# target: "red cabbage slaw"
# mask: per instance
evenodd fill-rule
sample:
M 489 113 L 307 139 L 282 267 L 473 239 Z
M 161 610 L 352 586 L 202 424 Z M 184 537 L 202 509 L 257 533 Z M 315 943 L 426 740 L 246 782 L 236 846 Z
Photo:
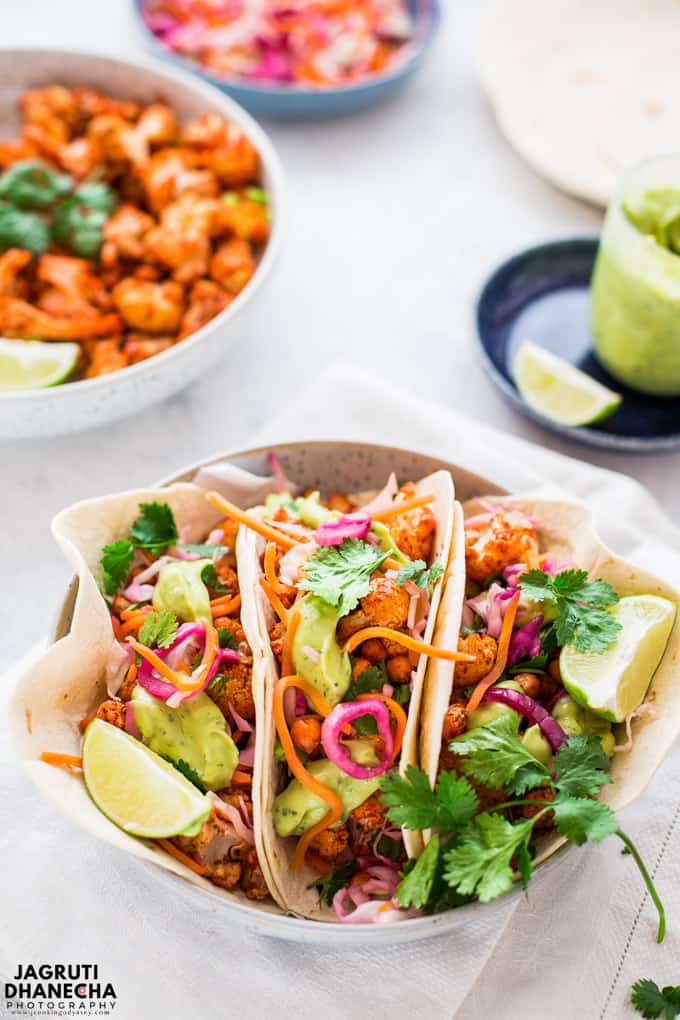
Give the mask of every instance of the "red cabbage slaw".
M 240 661 L 238 652 L 229 648 L 219 648 L 212 664 L 205 672 L 196 688 L 190 691 L 181 691 L 167 680 L 161 679 L 147 660 L 142 658 L 137 677 L 138 684 L 154 696 L 166 702 L 172 707 L 176 707 L 182 702 L 205 690 L 217 672 L 222 662 L 236 664 Z M 188 651 L 203 652 L 205 645 L 206 629 L 204 623 L 183 623 L 178 629 L 171 645 L 166 649 L 155 649 L 155 654 L 173 669 L 175 662 L 179 662 Z
M 210 73 L 283 87 L 300 86 L 315 88 L 337 87 L 355 83 L 387 69 L 405 47 L 414 31 L 406 0 L 146 0 L 141 12 L 144 22 L 164 48 L 194 61 Z

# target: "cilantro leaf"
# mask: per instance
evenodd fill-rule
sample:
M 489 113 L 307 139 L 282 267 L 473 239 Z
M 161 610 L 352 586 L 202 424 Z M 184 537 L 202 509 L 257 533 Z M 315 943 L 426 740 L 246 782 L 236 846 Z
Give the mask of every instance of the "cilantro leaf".
M 351 859 L 343 864 L 335 866 L 326 874 L 313 881 L 307 888 L 316 888 L 319 895 L 319 901 L 330 906 L 336 893 L 345 886 L 357 872 L 359 867 L 356 860 Z
M 402 585 L 409 581 L 413 581 L 417 586 L 423 589 L 431 589 L 444 573 L 444 567 L 440 564 L 433 564 L 429 569 L 423 560 L 415 560 L 401 566 L 396 577 L 396 583 Z
M 138 637 L 139 642 L 150 648 L 167 648 L 172 644 L 178 627 L 177 617 L 170 611 L 163 610 L 159 612 L 152 612 L 147 616 L 139 630 Z
M 359 675 L 350 685 L 343 699 L 345 701 L 355 701 L 360 694 L 381 691 L 384 684 L 389 682 L 384 662 L 379 664 L 370 666 Z
M 444 877 L 451 886 L 463 894 L 476 894 L 480 902 L 486 903 L 510 889 L 513 883 L 513 871 L 510 862 L 523 846 L 527 846 L 533 827 L 533 820 L 529 819 L 512 824 L 499 814 L 483 813 L 472 820 L 462 834 L 458 842 L 444 853 L 445 868 Z
M 411 829 L 438 828 L 448 834 L 467 822 L 478 808 L 477 796 L 467 780 L 451 772 L 442 772 L 433 791 L 426 773 L 412 764 L 406 768 L 406 776 L 402 777 L 396 772 L 387 773 L 382 780 L 382 803 L 387 809 L 388 818 L 396 824 Z
M 105 590 L 108 595 L 115 595 L 126 579 L 134 554 L 133 544 L 127 540 L 119 540 L 103 547 L 100 562 Z
M 653 981 L 649 979 L 641 979 L 634 984 L 631 991 L 631 1001 L 636 1010 L 644 1017 L 653 1020 L 660 1017 L 672 1020 L 680 1014 L 680 986 L 666 986 L 662 989 Z
M 206 563 L 201 572 L 201 579 L 205 585 L 218 595 L 230 593 L 232 589 L 224 585 L 219 579 L 214 563 Z
M 539 569 L 534 569 L 522 575 L 519 584 L 526 598 L 536 602 L 549 602 L 556 611 L 554 621 L 542 636 L 542 652 L 548 652 L 556 645 L 574 644 L 579 652 L 602 652 L 612 644 L 621 628 L 620 623 L 606 610 L 618 601 L 618 596 L 610 584 L 601 579 L 589 580 L 587 571 L 570 569 L 562 571 L 553 578 L 547 573 Z
M 239 651 L 239 645 L 233 634 L 225 628 L 219 628 L 217 632 L 218 636 L 219 648 L 229 648 L 235 651 Z
M 340 546 L 328 546 L 319 548 L 305 563 L 306 576 L 296 584 L 299 589 L 309 591 L 330 605 L 337 608 L 342 617 L 355 608 L 359 600 L 369 592 L 371 576 L 390 554 L 358 539 L 344 539 Z
M 605 804 L 587 797 L 570 797 L 560 794 L 553 803 L 556 827 L 561 834 L 578 845 L 582 845 L 588 839 L 594 842 L 601 842 L 608 836 L 618 832 L 618 824 L 615 816 L 609 807 Z
M 555 757 L 554 764 L 555 782 L 561 794 L 574 797 L 595 796 L 603 784 L 612 782 L 607 774 L 610 767 L 610 760 L 603 751 L 599 737 L 580 734 L 573 736 L 560 748 Z
M 183 759 L 176 760 L 166 755 L 160 755 L 170 764 L 181 773 L 195 786 L 203 793 L 206 793 L 206 788 L 197 772 Z
M 462 763 L 463 771 L 484 785 L 507 790 L 511 793 L 519 794 L 550 781 L 549 771 L 522 744 L 518 736 L 519 717 L 514 714 L 504 713 L 484 725 L 467 732 L 449 742 L 449 749 L 454 753 L 468 756 Z
M 523 889 L 526 889 L 532 876 L 533 870 L 531 855 L 526 845 L 522 843 L 518 849 L 517 858 L 517 869 L 519 873 Z
M 397 704 L 406 705 L 409 701 L 412 693 L 409 683 L 395 685 L 392 698 Z
M 155 502 L 139 505 L 141 513 L 133 523 L 131 530 L 131 538 L 134 545 L 138 547 L 154 551 L 172 544 L 178 539 L 178 532 L 172 510 L 168 504 Z
M 400 907 L 424 907 L 428 902 L 435 876 L 439 855 L 439 837 L 434 833 L 428 844 L 412 868 L 402 878 L 396 889 L 395 898 Z

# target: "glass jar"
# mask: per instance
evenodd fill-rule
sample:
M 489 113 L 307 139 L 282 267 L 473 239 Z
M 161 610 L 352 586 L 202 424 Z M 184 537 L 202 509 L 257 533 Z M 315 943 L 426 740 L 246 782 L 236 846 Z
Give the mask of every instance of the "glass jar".
M 667 196 L 669 218 L 675 215 L 673 201 L 680 202 L 680 154 L 651 159 L 631 167 L 623 176 L 607 212 L 591 283 L 591 326 L 596 354 L 604 367 L 614 378 L 641 392 L 663 396 L 680 395 L 680 256 L 634 225 L 624 210 L 623 205 L 640 209 L 653 193 L 657 214 Z

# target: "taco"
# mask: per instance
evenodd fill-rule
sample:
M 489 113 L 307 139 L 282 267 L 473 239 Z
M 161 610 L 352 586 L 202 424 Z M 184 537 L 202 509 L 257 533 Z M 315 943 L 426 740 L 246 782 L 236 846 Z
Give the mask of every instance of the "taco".
M 431 644 L 441 595 L 441 579 L 449 561 L 454 507 L 453 483 L 449 472 L 439 471 L 417 482 L 398 485 L 393 474 L 380 493 L 341 494 L 309 491 L 297 496 L 293 485 L 280 476 L 279 491 L 270 493 L 260 508 L 237 518 L 250 526 L 239 535 L 244 619 L 252 647 L 259 642 L 267 663 L 264 722 L 260 727 L 262 778 L 260 813 L 270 884 L 279 891 L 289 912 L 326 920 L 387 920 L 400 913 L 391 900 L 402 864 L 421 850 L 421 834 L 389 824 L 380 796 L 381 776 L 416 763 L 422 689 L 428 658 L 441 655 L 451 662 L 466 655 Z M 208 497 L 228 515 L 234 509 L 215 493 Z
M 467 797 L 466 817 L 472 817 L 472 827 L 458 831 L 438 870 L 463 903 L 473 896 L 488 900 L 508 889 L 513 874 L 525 882 L 533 867 L 554 853 L 569 837 L 578 843 L 619 832 L 610 815 L 582 800 L 600 793 L 598 801 L 614 810 L 623 808 L 642 792 L 674 740 L 680 724 L 676 666 L 680 644 L 676 614 L 678 594 L 657 579 L 611 554 L 594 533 L 590 512 L 580 505 L 520 497 L 475 499 L 457 508 L 451 556 L 434 641 L 470 653 L 473 661 L 452 663 L 432 660 L 425 679 L 418 760 L 432 788 L 460 777 L 469 787 L 457 786 L 456 793 Z M 496 837 L 508 847 L 502 878 L 493 887 L 464 857 L 478 837 L 477 859 Z M 570 765 L 574 770 L 563 790 L 559 779 Z M 445 845 L 439 832 L 433 858 Z M 568 803 L 567 793 L 581 798 L 580 804 Z M 515 768 L 504 773 L 503 755 Z M 515 845 L 509 823 L 514 823 L 518 841 Z M 434 835 L 430 828 L 424 834 L 426 842 Z
M 55 644 L 20 686 L 14 701 L 15 728 L 21 756 L 37 783 L 85 826 L 100 837 L 220 895 L 234 896 L 269 910 L 275 909 L 261 864 L 261 832 L 257 812 L 260 779 L 257 749 L 262 713 L 265 661 L 250 645 L 243 626 L 236 542 L 238 526 L 215 510 L 196 485 L 180 484 L 164 489 L 138 491 L 79 503 L 57 516 L 53 532 L 78 573 L 79 593 L 69 635 Z

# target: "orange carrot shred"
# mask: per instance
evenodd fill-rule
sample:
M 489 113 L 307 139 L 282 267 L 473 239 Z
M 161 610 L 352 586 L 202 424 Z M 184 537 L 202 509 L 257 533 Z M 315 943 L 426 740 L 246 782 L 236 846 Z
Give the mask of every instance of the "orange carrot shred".
M 75 768 L 82 769 L 82 757 L 54 752 L 42 752 L 39 757 L 40 760 L 48 764 L 58 767 L 69 769 Z
M 206 874 L 206 869 L 178 848 L 169 840 L 160 838 L 156 841 L 168 853 L 195 873 L 202 876 Z
M 433 658 L 438 658 L 450 661 L 473 662 L 475 657 L 458 651 L 440 648 L 421 641 L 394 629 L 380 626 L 370 626 L 354 633 L 345 644 L 344 651 L 351 652 L 362 642 L 372 638 L 384 638 L 395 642 L 417 653 L 424 654 Z
M 293 612 L 288 622 L 282 647 L 281 668 L 282 675 L 288 675 L 293 673 L 292 652 L 292 646 L 295 635 L 300 622 L 301 616 L 300 610 L 296 608 Z
M 297 540 L 277 530 L 265 522 L 257 519 L 225 499 L 217 492 L 206 492 L 206 499 L 214 506 L 227 516 L 236 520 L 241 524 L 253 530 L 267 539 L 275 542 L 284 549 L 289 549 L 299 544 Z
M 280 594 L 290 593 L 291 587 L 283 583 L 276 577 L 276 543 L 272 542 L 268 542 L 265 550 L 264 561 L 265 576 L 272 590 Z
M 394 502 L 391 506 L 384 510 L 371 515 L 373 521 L 383 521 L 399 514 L 405 513 L 430 503 L 435 499 L 434 495 L 430 495 L 415 498 L 401 502 Z
M 304 861 L 307 848 L 316 835 L 326 829 L 341 817 L 343 809 L 341 800 L 334 792 L 323 785 L 307 771 L 298 756 L 285 718 L 284 707 L 284 693 L 291 686 L 298 687 L 312 703 L 319 713 L 325 716 L 330 712 L 331 708 L 314 688 L 300 677 L 295 675 L 281 677 L 274 688 L 273 711 L 276 728 L 290 770 L 301 783 L 314 795 L 326 802 L 330 808 L 327 814 L 300 837 L 294 852 L 291 864 L 292 870 L 298 870 Z
M 227 616 L 239 610 L 241 606 L 241 595 L 237 594 L 228 598 L 224 597 L 221 599 L 215 599 L 210 602 L 212 617 Z
M 288 612 L 279 597 L 269 584 L 265 577 L 260 577 L 259 581 L 262 588 L 267 596 L 274 611 L 282 623 L 287 624 Z
M 477 683 L 469 699 L 466 707 L 468 712 L 472 711 L 478 707 L 485 693 L 500 677 L 506 667 L 511 637 L 521 593 L 518 589 L 508 602 L 502 624 L 497 646 L 496 661 L 491 671 Z

